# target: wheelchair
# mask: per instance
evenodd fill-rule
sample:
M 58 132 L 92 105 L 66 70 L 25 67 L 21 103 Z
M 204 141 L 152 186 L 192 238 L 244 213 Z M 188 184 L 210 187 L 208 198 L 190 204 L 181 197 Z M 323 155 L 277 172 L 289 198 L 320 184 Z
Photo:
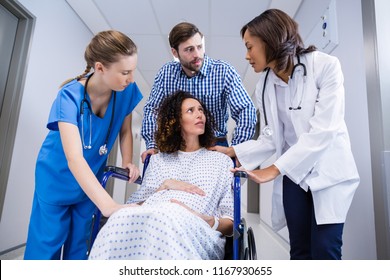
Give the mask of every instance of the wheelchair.
M 241 218 L 241 178 L 246 178 L 247 174 L 242 171 L 236 171 L 234 174 L 233 190 L 234 194 L 234 210 L 233 233 L 233 237 L 226 237 L 225 254 L 224 260 L 257 260 L 256 246 L 253 229 L 251 227 L 247 228 L 246 222 L 244 218 Z M 127 181 L 129 180 L 127 169 L 121 168 L 114 166 L 106 166 L 101 183 L 102 187 L 105 188 L 106 184 L 111 177 Z M 92 218 L 92 225 L 88 255 L 95 239 L 101 227 L 101 213 L 97 208 Z M 144 163 L 143 174 L 134 182 L 137 184 L 141 184 L 150 158 L 149 154 Z

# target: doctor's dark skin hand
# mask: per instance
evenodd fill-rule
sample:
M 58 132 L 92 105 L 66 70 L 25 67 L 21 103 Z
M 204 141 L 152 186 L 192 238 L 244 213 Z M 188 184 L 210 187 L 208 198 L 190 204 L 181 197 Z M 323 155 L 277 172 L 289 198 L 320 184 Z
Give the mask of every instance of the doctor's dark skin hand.
M 249 171 L 241 167 L 237 167 L 230 170 L 233 172 L 239 171 L 243 171 L 247 173 L 249 179 L 250 179 L 257 183 L 263 183 L 271 181 L 275 179 L 280 173 L 279 169 L 274 165 L 273 164 L 270 166 L 265 168 L 253 170 L 254 171 Z M 236 157 L 236 155 L 233 147 L 215 146 L 208 149 L 210 150 L 217 151 L 223 153 L 232 158 Z M 238 163 L 239 163 L 238 159 L 236 159 Z

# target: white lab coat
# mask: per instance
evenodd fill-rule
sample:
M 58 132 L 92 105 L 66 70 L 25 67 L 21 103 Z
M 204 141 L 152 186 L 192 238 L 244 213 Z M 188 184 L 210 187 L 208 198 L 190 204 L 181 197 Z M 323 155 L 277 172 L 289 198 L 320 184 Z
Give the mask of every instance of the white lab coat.
M 305 87 L 300 110 L 287 110 L 287 114 L 291 114 L 293 128 L 298 138 L 298 142 L 283 153 L 284 141 L 282 124 L 279 119 L 274 82 L 276 76 L 271 69 L 267 81 L 264 100 L 268 122 L 273 131 L 273 136 L 260 135 L 257 140 L 251 140 L 234 146 L 235 153 L 243 167 L 249 170 L 255 169 L 271 156 L 275 154 L 277 159 L 274 163 L 283 174 L 307 191 L 309 187 L 312 193 L 317 224 L 344 223 L 355 191 L 360 181 L 359 176 L 351 150 L 349 137 L 344 118 L 344 98 L 343 76 L 339 60 L 335 57 L 316 51 L 299 57 L 306 66 L 307 70 L 306 84 L 300 77 L 301 84 L 298 89 Z M 282 176 L 278 176 L 274 181 L 274 185 L 272 201 L 272 222 L 274 230 L 278 231 L 286 225 L 282 196 Z M 265 75 L 265 71 L 261 76 L 256 88 L 256 97 L 261 118 L 261 127 L 265 126 L 262 102 L 262 92 Z

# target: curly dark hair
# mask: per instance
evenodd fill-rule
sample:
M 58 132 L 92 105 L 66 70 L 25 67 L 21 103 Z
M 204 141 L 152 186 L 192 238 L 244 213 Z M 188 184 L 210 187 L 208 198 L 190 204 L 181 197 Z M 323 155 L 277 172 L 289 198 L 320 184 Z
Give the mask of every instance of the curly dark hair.
M 188 92 L 179 90 L 165 98 L 158 111 L 157 126 L 157 130 L 155 136 L 157 146 L 160 152 L 169 153 L 173 153 L 179 150 L 183 150 L 186 146 L 185 141 L 182 136 L 180 123 L 181 117 L 182 104 L 184 100 L 189 98 L 197 100 L 203 108 L 206 119 L 204 134 L 199 136 L 199 141 L 201 146 L 207 148 L 212 147 L 215 143 L 215 125 L 213 117 L 201 101 Z

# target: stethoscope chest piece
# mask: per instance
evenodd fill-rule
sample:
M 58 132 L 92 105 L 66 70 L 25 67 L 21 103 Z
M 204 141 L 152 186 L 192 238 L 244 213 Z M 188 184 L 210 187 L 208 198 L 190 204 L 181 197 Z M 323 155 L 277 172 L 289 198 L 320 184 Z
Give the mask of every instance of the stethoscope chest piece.
M 99 149 L 99 154 L 100 156 L 105 155 L 106 155 L 108 151 L 105 143 L 104 145 L 102 145 Z
M 270 126 L 268 125 L 267 125 L 263 128 L 262 133 L 263 131 L 263 135 L 268 136 L 272 136 L 273 132 Z

